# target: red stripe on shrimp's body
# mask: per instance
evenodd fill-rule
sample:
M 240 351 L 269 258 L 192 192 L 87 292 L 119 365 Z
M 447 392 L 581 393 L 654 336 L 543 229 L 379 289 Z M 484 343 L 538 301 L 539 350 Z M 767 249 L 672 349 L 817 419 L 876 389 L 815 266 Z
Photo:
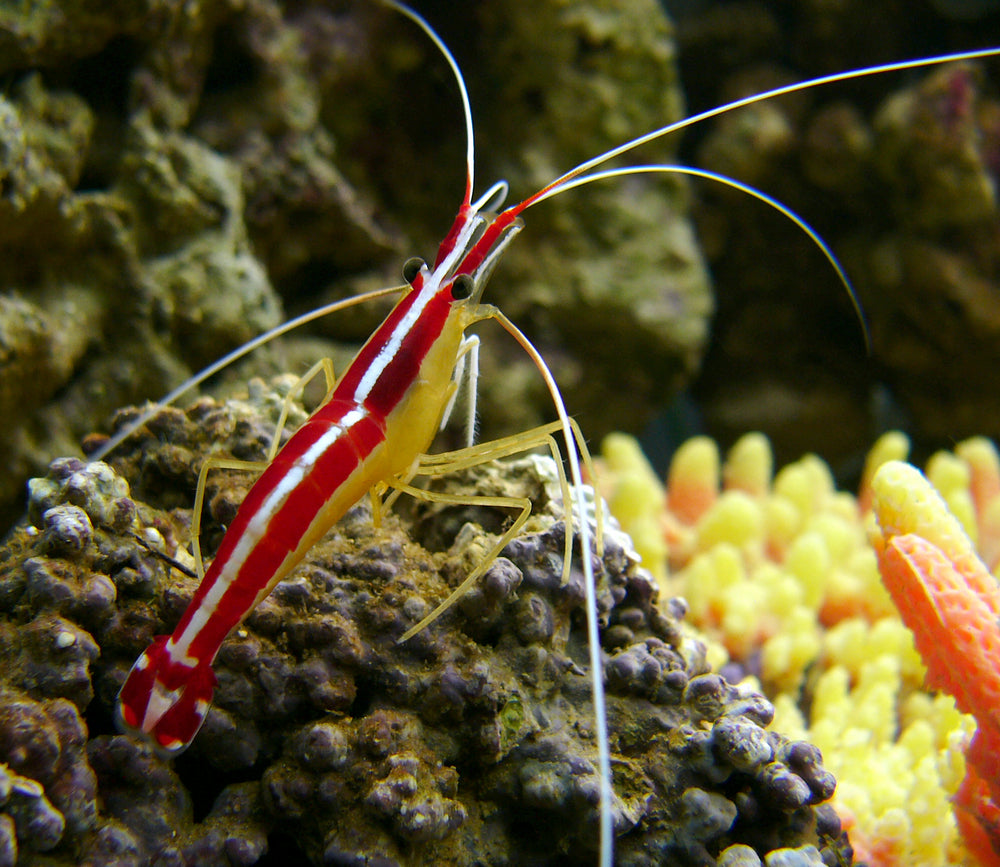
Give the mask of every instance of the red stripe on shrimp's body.
M 186 650 L 189 658 L 210 662 L 226 634 L 242 620 L 260 599 L 300 561 L 309 547 L 370 488 L 370 463 L 381 463 L 379 452 L 385 441 L 385 424 L 357 404 L 332 400 L 291 438 L 248 493 L 191 603 L 175 630 L 175 642 Z

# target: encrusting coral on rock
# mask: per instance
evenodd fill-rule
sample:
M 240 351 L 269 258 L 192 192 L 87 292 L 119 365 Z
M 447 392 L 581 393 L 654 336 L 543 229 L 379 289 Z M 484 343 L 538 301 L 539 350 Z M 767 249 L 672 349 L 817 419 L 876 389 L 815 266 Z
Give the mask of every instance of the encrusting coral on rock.
M 983 561 L 995 566 L 1000 552 L 1000 462 L 991 442 L 977 437 L 930 459 L 927 478 L 902 461 L 909 450 L 905 436 L 890 432 L 871 449 L 858 498 L 836 490 L 829 469 L 813 455 L 773 473 L 768 441 L 756 433 L 739 439 L 722 464 L 715 443 L 703 437 L 687 442 L 675 454 L 665 487 L 655 479 L 633 441 L 615 435 L 604 446 L 604 486 L 616 515 L 635 537 L 636 545 L 658 575 L 664 595 L 682 595 L 691 606 L 688 621 L 710 637 L 709 659 L 734 680 L 761 684 L 776 708 L 774 728 L 816 745 L 839 783 L 832 803 L 843 819 L 858 860 L 876 867 L 996 864 L 999 835 L 996 712 L 1000 683 L 997 582 Z
M 259 459 L 267 450 L 290 378 L 281 378 L 276 392 L 256 380 L 246 400 L 198 400 L 186 411 L 164 408 L 106 464 L 61 458 L 31 488 L 30 524 L 18 529 L 0 551 L 0 629 L 4 631 L 0 752 L 11 785 L 0 788 L 0 864 L 28 863 L 41 851 L 49 864 L 254 864 L 264 856 L 305 859 L 314 864 L 579 864 L 594 861 L 599 787 L 585 641 L 582 576 L 576 569 L 561 583 L 565 523 L 549 459 L 528 458 L 432 481 L 532 498 L 535 508 L 524 533 L 512 541 L 471 592 L 436 622 L 403 644 L 397 639 L 460 581 L 510 515 L 501 509 L 400 502 L 376 529 L 366 503 L 357 506 L 225 642 L 213 666 L 219 681 L 213 706 L 190 751 L 172 764 L 111 726 L 115 697 L 129 667 L 154 636 L 170 631 L 196 587 L 186 546 L 195 479 L 205 453 Z M 735 685 L 710 668 L 704 644 L 684 626 L 685 602 L 665 599 L 624 535 L 609 524 L 598 575 L 615 788 L 616 864 L 851 864 L 851 852 L 829 800 L 836 783 L 813 746 L 768 729 L 775 708 L 750 685 Z M 221 470 L 209 475 L 202 542 L 209 557 L 253 476 Z

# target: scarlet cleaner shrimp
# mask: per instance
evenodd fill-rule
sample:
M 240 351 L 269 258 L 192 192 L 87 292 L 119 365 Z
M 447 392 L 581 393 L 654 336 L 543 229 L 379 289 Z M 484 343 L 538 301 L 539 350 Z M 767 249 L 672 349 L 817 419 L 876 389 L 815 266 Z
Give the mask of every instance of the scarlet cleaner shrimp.
M 380 494 L 387 488 L 426 497 L 409 482 L 428 465 L 421 460 L 461 388 L 473 395 L 478 341 L 465 330 L 476 322 L 493 319 L 512 335 L 536 365 L 551 395 L 559 420 L 518 437 L 450 453 L 434 469 L 444 471 L 539 445 L 558 450 L 551 437 L 560 435 L 569 472 L 563 483 L 565 508 L 574 511 L 587 601 L 590 668 L 600 769 L 601 864 L 612 864 L 612 777 L 604 707 L 601 655 L 591 552 L 595 534 L 589 522 L 581 468 L 582 439 L 568 415 L 559 390 L 542 357 L 519 329 L 498 309 L 481 301 L 485 284 L 499 258 L 520 229 L 522 213 L 550 197 L 594 181 L 633 174 L 686 173 L 719 180 L 710 173 L 678 166 L 645 165 L 600 169 L 607 161 L 695 122 L 740 105 L 828 81 L 912 65 L 897 64 L 785 87 L 659 128 L 582 163 L 496 216 L 487 212 L 507 191 L 498 184 L 473 201 L 474 156 L 471 111 L 456 62 L 424 20 L 404 6 L 385 0 L 422 27 L 444 55 L 461 87 L 466 127 L 466 190 L 457 216 L 432 265 L 408 262 L 403 296 L 339 378 L 322 362 L 312 372 L 327 375 L 328 393 L 324 403 L 278 452 L 276 435 L 269 462 L 239 510 L 189 606 L 171 636 L 160 636 L 137 660 L 120 693 L 119 714 L 125 728 L 143 733 L 169 755 L 181 751 L 193 740 L 208 711 L 214 685 L 211 664 L 223 640 L 297 564 L 311 546 L 357 501 L 373 489 Z M 399 637 L 402 642 L 429 623 L 482 573 L 528 516 L 521 502 L 506 502 L 505 506 L 522 506 L 520 515 L 485 559 L 438 608 Z M 791 212 L 772 202 L 811 236 L 847 285 L 841 266 L 818 237 Z M 231 463 L 217 461 L 203 466 L 194 513 L 199 514 L 207 470 Z M 770 202 L 764 194 L 729 179 L 728 184 Z M 571 533 L 568 526 L 564 569 L 569 570 Z

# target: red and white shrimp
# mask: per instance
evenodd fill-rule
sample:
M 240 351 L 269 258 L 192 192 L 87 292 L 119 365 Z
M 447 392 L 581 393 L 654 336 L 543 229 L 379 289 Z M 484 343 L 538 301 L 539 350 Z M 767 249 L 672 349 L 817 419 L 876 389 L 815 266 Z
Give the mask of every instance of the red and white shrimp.
M 224 639 L 293 568 L 343 514 L 375 486 L 387 482 L 403 488 L 436 433 L 458 387 L 466 354 L 473 352 L 477 342 L 464 334 L 471 324 L 495 318 L 522 343 L 539 366 L 555 400 L 580 514 L 588 513 L 572 426 L 552 376 L 522 333 L 493 306 L 480 303 L 485 282 L 501 252 L 521 227 L 519 214 L 587 169 L 584 165 L 495 217 L 482 212 L 506 187 L 499 184 L 473 204 L 472 124 L 468 100 L 455 60 L 425 22 L 411 10 L 389 2 L 420 25 L 442 51 L 460 81 L 468 136 L 466 191 L 457 216 L 430 269 L 424 262 L 408 270 L 409 287 L 386 319 L 371 336 L 317 410 L 274 457 L 243 501 L 198 589 L 171 636 L 158 636 L 137 660 L 120 691 L 117 712 L 122 727 L 148 737 L 163 753 L 178 753 L 189 745 L 205 719 L 216 682 L 210 666 Z M 592 562 L 582 557 L 588 597 L 595 691 L 603 754 L 601 762 L 605 789 L 611 776 L 606 742 Z M 584 552 L 592 545 L 587 519 L 579 521 L 579 535 Z M 435 618 L 449 600 L 401 638 L 405 639 Z M 607 826 L 602 836 L 610 842 L 610 814 L 605 806 Z M 602 802 L 610 802 L 610 791 L 604 791 Z M 553 427 L 539 429 L 546 437 Z
M 591 675 L 601 783 L 601 864 L 612 864 L 612 791 L 592 558 L 588 554 L 593 540 L 578 453 L 579 442 L 556 385 L 544 361 L 524 335 L 496 307 L 482 302 L 483 289 L 494 265 L 521 226 L 520 215 L 540 201 L 591 181 L 633 173 L 682 172 L 718 179 L 710 173 L 684 167 L 649 165 L 597 170 L 602 164 L 643 144 L 742 104 L 832 81 L 913 65 L 897 64 L 853 72 L 788 86 L 663 126 L 576 166 L 521 202 L 493 215 L 485 212 L 507 189 L 501 183 L 473 202 L 474 153 L 469 102 L 457 63 L 421 16 L 392 0 L 383 0 L 416 22 L 442 51 L 459 83 L 465 115 L 467 142 L 466 189 L 456 219 L 440 247 L 432 268 L 423 263 L 408 268 L 405 293 L 328 393 L 321 406 L 273 458 L 242 503 L 187 610 L 170 636 L 158 636 L 136 661 L 119 693 L 118 715 L 123 727 L 149 738 L 163 753 L 177 754 L 191 743 L 207 715 L 215 683 L 211 665 L 224 639 L 294 567 L 344 513 L 375 487 L 386 486 L 409 490 L 408 482 L 449 410 L 466 370 L 474 367 L 476 340 L 465 333 L 474 322 L 495 319 L 526 349 L 547 383 L 559 420 L 512 443 L 539 443 L 556 431 L 562 436 L 572 489 L 586 594 Z M 819 238 L 790 211 L 772 202 L 811 235 L 848 286 L 840 265 Z M 404 640 L 439 614 L 486 566 L 482 566 L 437 610 L 402 636 Z M 771 202 L 765 195 L 728 179 L 729 184 Z

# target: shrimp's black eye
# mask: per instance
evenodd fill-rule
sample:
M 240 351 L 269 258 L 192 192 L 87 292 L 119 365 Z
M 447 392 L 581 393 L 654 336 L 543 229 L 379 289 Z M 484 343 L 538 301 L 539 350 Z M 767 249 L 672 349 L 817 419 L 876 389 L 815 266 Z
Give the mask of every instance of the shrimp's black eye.
M 451 292 L 453 300 L 460 301 L 469 298 L 473 293 L 475 286 L 475 279 L 469 274 L 458 274 L 452 282 Z
M 426 262 L 419 257 L 412 257 L 405 262 L 402 269 L 402 274 L 405 281 L 409 284 L 413 283 L 421 269 L 425 267 Z

